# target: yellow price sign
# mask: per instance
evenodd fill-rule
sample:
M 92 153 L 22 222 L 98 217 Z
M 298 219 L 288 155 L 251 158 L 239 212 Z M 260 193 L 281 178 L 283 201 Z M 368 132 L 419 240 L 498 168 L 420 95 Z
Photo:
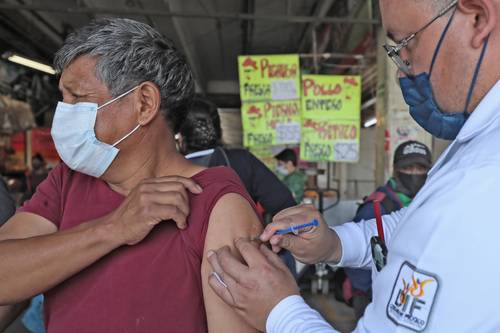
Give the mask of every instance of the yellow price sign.
M 303 117 L 315 117 L 313 118 L 324 117 L 330 119 L 360 119 L 361 89 L 361 77 L 357 76 L 309 75 L 303 75 L 302 80 L 302 112 Z
M 242 101 L 249 102 L 276 100 L 292 100 L 300 98 L 300 65 L 298 55 L 263 55 L 255 56 L 245 55 L 238 57 L 239 76 L 240 88 L 240 97 Z
M 300 142 L 301 121 L 300 114 L 300 101 L 271 101 L 269 102 L 242 103 L 242 120 L 244 136 L 244 143 L 245 147 L 266 146 L 284 144 L 295 144 Z
M 359 148 L 360 126 L 358 120 L 336 120 L 334 121 L 326 119 L 303 119 L 302 123 L 301 156 L 301 160 L 315 162 L 321 161 L 344 162 L 349 162 L 353 163 L 359 161 Z
M 361 98 L 361 78 L 357 76 L 311 75 L 302 75 L 301 101 L 302 105 L 302 124 L 301 159 L 307 161 L 357 162 L 359 158 L 359 145 Z

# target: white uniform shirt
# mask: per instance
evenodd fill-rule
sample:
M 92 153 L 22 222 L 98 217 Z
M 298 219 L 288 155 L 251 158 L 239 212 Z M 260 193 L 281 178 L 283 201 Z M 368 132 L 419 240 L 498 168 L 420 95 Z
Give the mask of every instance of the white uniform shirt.
M 500 332 L 500 219 L 498 215 L 500 208 L 500 80 L 491 90 L 471 115 L 455 140 L 443 154 L 429 174 L 428 180 L 409 207 L 397 213 L 383 217 L 386 240 L 388 248 L 387 266 L 373 280 L 373 303 L 368 306 L 355 331 L 381 333 L 404 332 Z M 331 333 L 336 331 L 327 324 L 316 311 L 309 308 L 299 296 L 291 296 L 275 306 L 267 321 L 267 333 Z M 360 267 L 371 267 L 370 238 L 377 233 L 374 220 L 346 224 L 334 228 L 342 242 L 343 255 L 339 266 Z

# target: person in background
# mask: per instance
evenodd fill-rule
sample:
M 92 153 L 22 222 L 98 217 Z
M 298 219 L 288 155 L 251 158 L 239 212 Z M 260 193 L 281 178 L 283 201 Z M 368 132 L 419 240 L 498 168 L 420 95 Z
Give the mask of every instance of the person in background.
M 237 173 L 253 200 L 261 204 L 265 210 L 271 217 L 280 211 L 295 205 L 295 201 L 291 193 L 287 188 L 266 165 L 246 149 L 224 148 L 222 141 L 222 130 L 217 106 L 207 99 L 195 98 L 184 121 L 180 127 L 178 138 L 179 150 L 192 162 L 198 165 L 209 167 L 220 166 L 229 166 Z
M 374 201 L 380 202 L 381 214 L 385 215 L 401 209 L 408 206 L 424 184 L 427 178 L 427 174 L 432 165 L 432 159 L 430 149 L 425 145 L 417 141 L 406 141 L 398 146 L 395 152 L 393 162 L 393 175 L 386 184 L 380 187 L 374 192 L 368 196 L 360 206 L 353 221 L 358 222 L 375 218 Z M 356 319 L 361 318 L 367 305 L 371 302 L 372 294 L 372 288 L 371 270 L 359 269 L 345 268 L 345 272 L 351 282 L 352 288 L 352 297 L 351 301 L 355 312 Z
M 9 322 L 12 320 L 27 307 L 29 307 L 23 316 L 22 322 L 26 329 L 33 333 L 44 333 L 45 331 L 43 317 L 43 295 L 36 295 L 30 302 L 26 301 L 17 305 L 15 311 L 13 311 Z M 14 215 L 16 208 L 14 200 L 10 194 L 7 186 L 2 177 L 0 177 L 0 225 L 4 224 L 8 219 Z M 36 154 L 32 159 L 33 171 L 30 176 L 35 177 L 29 182 L 33 189 L 46 178 L 47 174 L 45 167 L 45 162 L 43 158 L 40 154 Z M 33 179 L 36 179 L 36 185 L 34 186 Z M 31 198 L 32 192 L 28 190 L 29 194 Z M 1 324 L 0 326 L 0 332 L 2 329 Z
M 16 208 L 15 202 L 9 192 L 7 185 L 4 180 L 0 174 L 0 226 L 6 222 L 14 215 Z M 28 307 L 29 303 L 30 302 L 26 301 L 18 304 L 11 308 L 8 314 L 2 314 L 1 307 L 0 308 L 0 317 L 4 316 L 5 320 L 5 325 L 0 320 L 0 333 L 13 321 Z
M 47 177 L 48 173 L 47 165 L 45 160 L 43 156 L 38 153 L 33 156 L 32 161 L 32 168 L 30 176 L 32 190 L 35 191 L 39 184 Z
M 0 225 L 4 224 L 15 212 L 16 207 L 15 206 L 15 202 L 9 192 L 7 185 L 0 174 Z
M 45 333 L 45 326 L 43 314 L 44 313 L 43 306 L 44 298 L 43 294 L 39 294 L 31 299 L 29 307 L 24 314 L 22 318 L 22 322 L 26 329 L 33 333 Z M 37 153 L 32 158 L 32 169 L 28 175 L 28 191 L 23 199 L 28 200 L 32 196 L 39 184 L 43 182 L 48 175 L 49 170 L 47 168 L 45 160 L 41 154 Z
M 43 182 L 48 175 L 49 170 L 47 168 L 45 160 L 41 154 L 37 153 L 32 158 L 32 169 L 26 172 L 26 182 L 27 188 L 21 199 L 21 202 L 25 202 L 31 198 L 39 184 Z
M 302 203 L 304 195 L 305 183 L 306 179 L 305 175 L 302 171 L 298 169 L 297 164 L 297 156 L 294 150 L 287 148 L 282 151 L 274 157 L 279 162 L 276 170 L 278 174 L 282 179 L 285 185 L 289 188 L 293 195 L 295 200 L 298 204 Z

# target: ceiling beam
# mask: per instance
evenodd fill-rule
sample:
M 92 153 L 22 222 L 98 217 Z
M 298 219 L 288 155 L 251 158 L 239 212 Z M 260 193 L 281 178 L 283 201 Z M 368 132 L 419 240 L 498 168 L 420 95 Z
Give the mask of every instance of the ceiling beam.
M 33 25 L 34 28 L 38 30 L 42 33 L 56 45 L 58 46 L 63 43 L 63 38 L 57 33 L 53 27 L 46 22 L 43 22 L 36 14 L 29 11 L 19 11 L 19 14 L 24 17 L 29 24 Z M 12 0 L 7 4 L 14 5 L 18 5 Z
M 315 23 L 347 23 L 362 24 L 379 25 L 380 21 L 375 19 L 340 17 L 326 17 L 304 16 L 271 15 L 235 13 L 228 13 L 220 12 L 209 14 L 200 12 L 184 11 L 171 11 L 136 9 L 132 10 L 122 7 L 118 8 L 94 8 L 72 7 L 55 7 L 53 6 L 21 4 L 17 5 L 0 3 L 0 10 L 28 10 L 46 12 L 54 12 L 74 14 L 109 14 L 130 16 L 134 16 L 173 17 L 187 18 L 210 19 L 250 20 L 256 20 L 282 22 L 298 24 Z
M 216 19 L 215 23 L 217 31 L 217 43 L 219 50 L 219 58 L 222 64 L 222 71 L 225 76 L 227 74 L 228 66 L 224 66 L 227 62 L 223 34 L 222 29 L 222 23 L 220 19 Z M 212 14 L 217 13 L 215 0 L 210 0 L 208 1 L 199 1 L 199 2 L 207 13 Z M 209 82 L 207 82 L 207 91 L 208 87 Z M 232 60 L 227 60 L 230 61 Z
M 323 0 L 320 4 L 316 6 L 313 16 L 315 16 L 317 20 L 313 21 L 314 22 L 309 23 L 307 27 L 303 33 L 301 40 L 299 41 L 298 52 L 302 51 L 305 47 L 308 40 L 318 23 L 322 23 L 320 20 L 325 18 L 328 12 L 336 0 Z
M 183 21 L 178 17 L 172 17 L 172 22 L 175 29 L 178 37 L 181 44 L 182 49 L 190 65 L 195 79 L 196 91 L 198 93 L 205 94 L 206 88 L 206 80 L 203 72 L 201 67 L 201 63 L 199 59 L 198 54 L 194 48 L 194 44 L 191 39 L 188 32 L 189 28 L 187 22 Z M 165 4 L 166 4 L 172 9 L 177 10 L 182 7 L 180 0 L 164 0 Z
M 157 29 L 157 26 L 152 18 L 148 15 L 146 15 L 145 18 L 147 23 L 152 27 L 156 29 Z M 141 0 L 136 0 L 134 3 L 142 10 L 144 9 L 144 6 Z
M 15 15 L 8 15 L 4 12 L 0 12 L 0 25 L 11 34 L 13 39 L 23 40 L 28 42 L 28 47 L 17 50 L 10 50 L 13 51 L 19 51 L 23 52 L 32 50 L 36 52 L 34 53 L 23 54 L 23 55 L 42 60 L 51 61 L 55 49 L 59 48 L 59 45 L 54 44 L 47 36 L 43 34 L 32 25 L 28 24 L 23 17 L 19 13 L 15 13 Z
M 40 49 L 35 43 L 34 40 L 29 39 L 24 36 L 20 34 L 5 23 L 2 16 L 0 14 L 0 40 L 5 43 L 4 50 L 16 51 L 23 55 L 28 56 L 42 60 L 47 61 L 49 60 L 47 50 Z
M 348 16 L 348 17 L 353 18 L 354 18 L 358 17 L 366 2 L 365 0 L 358 0 L 353 6 Z M 345 49 L 346 45 L 348 42 L 354 27 L 353 25 L 350 25 L 347 29 L 346 33 L 344 33 L 344 36 L 340 44 L 341 48 Z M 369 1 L 368 4 L 371 5 L 371 1 Z
M 254 28 L 254 21 L 250 20 L 246 20 L 241 23 L 242 33 L 242 41 L 241 54 L 249 54 L 252 48 L 252 43 Z M 246 0 L 243 2 L 242 11 L 246 14 L 251 14 L 255 13 L 255 0 Z

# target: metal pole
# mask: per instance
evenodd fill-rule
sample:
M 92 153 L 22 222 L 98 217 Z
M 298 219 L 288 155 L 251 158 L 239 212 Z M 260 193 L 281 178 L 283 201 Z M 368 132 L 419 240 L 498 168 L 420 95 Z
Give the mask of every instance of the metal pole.
M 337 163 L 339 166 L 339 189 L 340 197 L 345 199 L 347 196 L 347 182 L 348 174 L 347 163 L 344 163 L 340 162 L 342 163 Z
M 387 123 L 387 95 L 388 93 L 386 84 L 387 74 L 386 70 L 387 66 L 387 56 L 382 47 L 379 47 L 377 54 L 377 91 L 376 95 L 377 99 L 375 108 L 377 121 L 376 129 L 375 152 L 375 181 L 377 186 L 385 182 L 386 153 L 385 148 Z M 383 29 L 379 29 L 377 36 L 377 45 L 384 45 L 386 38 Z
M 27 130 L 25 133 L 25 160 L 27 168 L 30 170 L 32 169 L 32 132 L 31 130 Z
M 371 58 L 375 58 L 375 56 L 371 55 L 358 54 L 336 53 L 331 53 L 325 52 L 327 53 L 303 53 L 299 54 L 300 59 L 301 58 L 314 58 L 315 56 L 324 60 L 332 59 L 336 59 L 353 58 L 357 60 L 365 59 L 366 58 L 370 59 Z
M 318 74 L 319 72 L 319 68 L 317 50 L 317 37 L 316 28 L 313 28 L 312 31 L 312 39 L 313 57 L 313 69 L 315 74 Z
M 221 12 L 209 14 L 205 13 L 188 11 L 174 11 L 160 10 L 138 9 L 131 10 L 126 8 L 119 7 L 113 8 L 106 8 L 60 7 L 55 7 L 40 5 L 21 5 L 0 3 L 0 10 L 13 10 L 17 11 L 26 10 L 30 11 L 51 12 L 78 14 L 109 14 L 129 16 L 175 17 L 209 19 L 251 20 L 273 21 L 302 24 L 307 23 L 338 23 L 361 24 L 379 25 L 381 21 L 361 18 L 339 17 L 325 17 L 299 16 L 250 14 Z

